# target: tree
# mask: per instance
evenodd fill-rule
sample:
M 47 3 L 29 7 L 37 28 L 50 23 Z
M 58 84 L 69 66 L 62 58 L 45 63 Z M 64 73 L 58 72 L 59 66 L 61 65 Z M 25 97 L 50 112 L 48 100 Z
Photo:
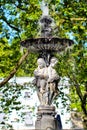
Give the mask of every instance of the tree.
M 6 77 L 10 72 L 11 71 L 15 69 L 15 66 L 18 61 L 21 57 L 20 48 L 20 41 L 21 41 L 27 38 L 32 37 L 36 37 L 37 31 L 37 27 L 38 17 L 40 17 L 41 11 L 39 3 L 36 0 L 32 2 L 32 1 L 13 1 L 6 1 L 2 0 L 1 3 L 1 8 L 0 13 L 1 13 L 0 17 L 0 21 L 1 39 L 0 43 L 1 49 L 0 53 L 1 55 L 1 60 L 0 69 L 1 67 L 0 73 L 0 77 Z M 26 65 L 22 65 L 22 68 L 15 74 L 20 75 L 21 73 L 21 76 L 25 75 L 29 75 L 25 71 L 23 71 Z M 34 64 L 32 67 L 31 63 L 30 63 L 31 68 L 27 65 L 28 70 L 30 75 L 32 75 L 32 72 L 29 71 L 31 70 L 33 70 Z M 32 53 L 32 59 L 35 57 Z M 26 53 L 28 52 L 23 52 Z M 32 61 L 31 59 L 30 61 Z M 7 65 L 8 63 L 8 67 Z M 30 60 L 30 57 L 29 58 Z M 30 70 L 29 69 L 30 68 Z
M 72 51 L 70 52 L 68 52 L 64 54 L 60 57 L 58 55 L 58 59 L 59 61 L 56 67 L 56 69 L 60 76 L 64 77 L 65 76 L 69 78 L 70 86 L 70 95 L 69 95 L 71 102 L 71 110 L 74 110 L 72 109 L 77 108 L 77 110 L 81 112 L 82 110 L 86 118 L 87 114 L 87 78 L 86 74 L 87 76 L 87 70 L 86 72 L 87 66 L 87 51 L 86 47 L 82 47 L 81 45 L 75 45 Z
M 29 50 L 26 51 L 28 52 L 24 53 L 26 54 L 22 56 L 19 61 L 15 66 L 15 67 L 10 73 L 7 78 L 6 78 L 0 83 L 0 87 L 1 87 L 5 84 L 12 78 L 19 68 L 22 63 L 28 55 L 29 54 Z

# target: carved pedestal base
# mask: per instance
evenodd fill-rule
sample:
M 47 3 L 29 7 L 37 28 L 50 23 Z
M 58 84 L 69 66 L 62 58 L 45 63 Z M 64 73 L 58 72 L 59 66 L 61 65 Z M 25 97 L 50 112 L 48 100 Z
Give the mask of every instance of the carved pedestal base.
M 39 106 L 38 109 L 37 115 L 37 119 L 35 123 L 35 129 L 38 130 L 59 130 L 57 124 L 57 120 L 55 118 L 56 112 L 55 111 L 55 107 L 53 106 Z

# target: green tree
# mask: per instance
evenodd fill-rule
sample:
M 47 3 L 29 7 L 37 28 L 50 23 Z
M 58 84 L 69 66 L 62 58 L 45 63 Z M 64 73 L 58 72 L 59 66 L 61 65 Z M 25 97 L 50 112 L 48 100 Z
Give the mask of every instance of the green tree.
M 71 106 L 71 110 L 74 110 L 72 109 L 77 108 L 77 110 L 81 112 L 81 110 L 86 117 L 87 115 L 87 70 L 86 72 L 87 68 L 87 51 L 86 47 L 82 47 L 81 45 L 75 45 L 71 52 L 68 52 L 62 55 L 63 56 L 58 56 L 58 59 L 59 61 L 56 67 L 56 69 L 60 76 L 63 77 L 65 76 L 69 78 L 70 86 L 70 93 L 69 97 L 70 95 Z
M 11 70 L 11 76 L 10 74 L 8 79 L 12 77 L 16 72 L 20 66 L 19 63 L 21 59 L 24 60 L 24 58 L 21 58 L 22 54 L 20 52 L 20 41 L 24 40 L 30 37 L 36 37 L 37 35 L 37 29 L 38 25 L 37 23 L 39 18 L 41 14 L 40 3 L 39 5 L 38 0 L 30 1 L 18 1 L 20 0 L 14 1 L 6 1 L 2 0 L 0 3 L 1 7 L 0 12 L 1 13 L 0 18 L 0 23 L 1 37 L 0 43 L 1 49 L 0 54 L 1 60 L 0 69 L 0 77 L 6 77 L 10 72 Z M 32 66 L 31 62 L 33 62 L 34 57 L 33 53 L 26 61 L 31 63 L 29 65 L 24 63 L 20 69 L 17 73 L 17 75 L 22 75 L 20 76 L 28 75 L 28 71 L 30 76 L 31 74 L 32 76 L 32 70 L 34 70 L 34 63 Z M 24 52 L 25 56 L 26 54 L 25 58 L 26 58 L 29 52 Z M 20 64 L 22 64 L 23 61 L 22 60 Z M 30 58 L 31 56 L 33 58 L 31 59 Z M 15 67 L 16 65 L 17 69 Z M 35 59 L 34 62 L 35 64 Z M 5 81 L 4 84 L 6 81 L 5 79 Z M 31 61 L 28 60 L 29 59 Z M 18 68 L 17 66 L 18 64 Z M 15 69 L 16 71 L 14 71 Z M 23 70 L 24 69 L 26 70 Z
M 19 41 L 19 39 L 16 40 L 15 38 L 15 42 L 12 43 L 12 45 L 9 45 L 7 40 L 6 37 L 2 37 L 4 38 L 1 38 L 0 43 L 0 77 L 4 77 L 8 75 L 11 70 L 15 67 L 16 61 L 17 63 L 21 55 L 19 51 L 20 46 L 18 45 L 17 45 Z

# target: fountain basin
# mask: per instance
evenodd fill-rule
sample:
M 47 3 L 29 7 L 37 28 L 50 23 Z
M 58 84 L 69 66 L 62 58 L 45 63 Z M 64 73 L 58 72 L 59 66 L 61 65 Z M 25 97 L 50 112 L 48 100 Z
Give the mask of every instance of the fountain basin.
M 20 43 L 21 45 L 22 46 L 28 48 L 32 51 L 38 51 L 36 52 L 44 51 L 45 49 L 45 51 L 60 52 L 66 50 L 64 49 L 74 44 L 74 42 L 72 40 L 63 38 L 53 37 L 48 37 L 46 38 L 32 38 L 25 40 Z

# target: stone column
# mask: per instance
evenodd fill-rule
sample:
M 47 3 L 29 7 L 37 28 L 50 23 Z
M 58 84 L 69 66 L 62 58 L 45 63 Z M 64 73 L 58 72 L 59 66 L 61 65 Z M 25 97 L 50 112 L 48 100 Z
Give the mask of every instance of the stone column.
M 55 111 L 55 107 L 53 106 L 39 106 L 38 109 L 37 115 L 37 119 L 35 123 L 35 129 L 38 130 L 58 130 L 57 125 L 56 119 L 55 118 L 56 112 Z

